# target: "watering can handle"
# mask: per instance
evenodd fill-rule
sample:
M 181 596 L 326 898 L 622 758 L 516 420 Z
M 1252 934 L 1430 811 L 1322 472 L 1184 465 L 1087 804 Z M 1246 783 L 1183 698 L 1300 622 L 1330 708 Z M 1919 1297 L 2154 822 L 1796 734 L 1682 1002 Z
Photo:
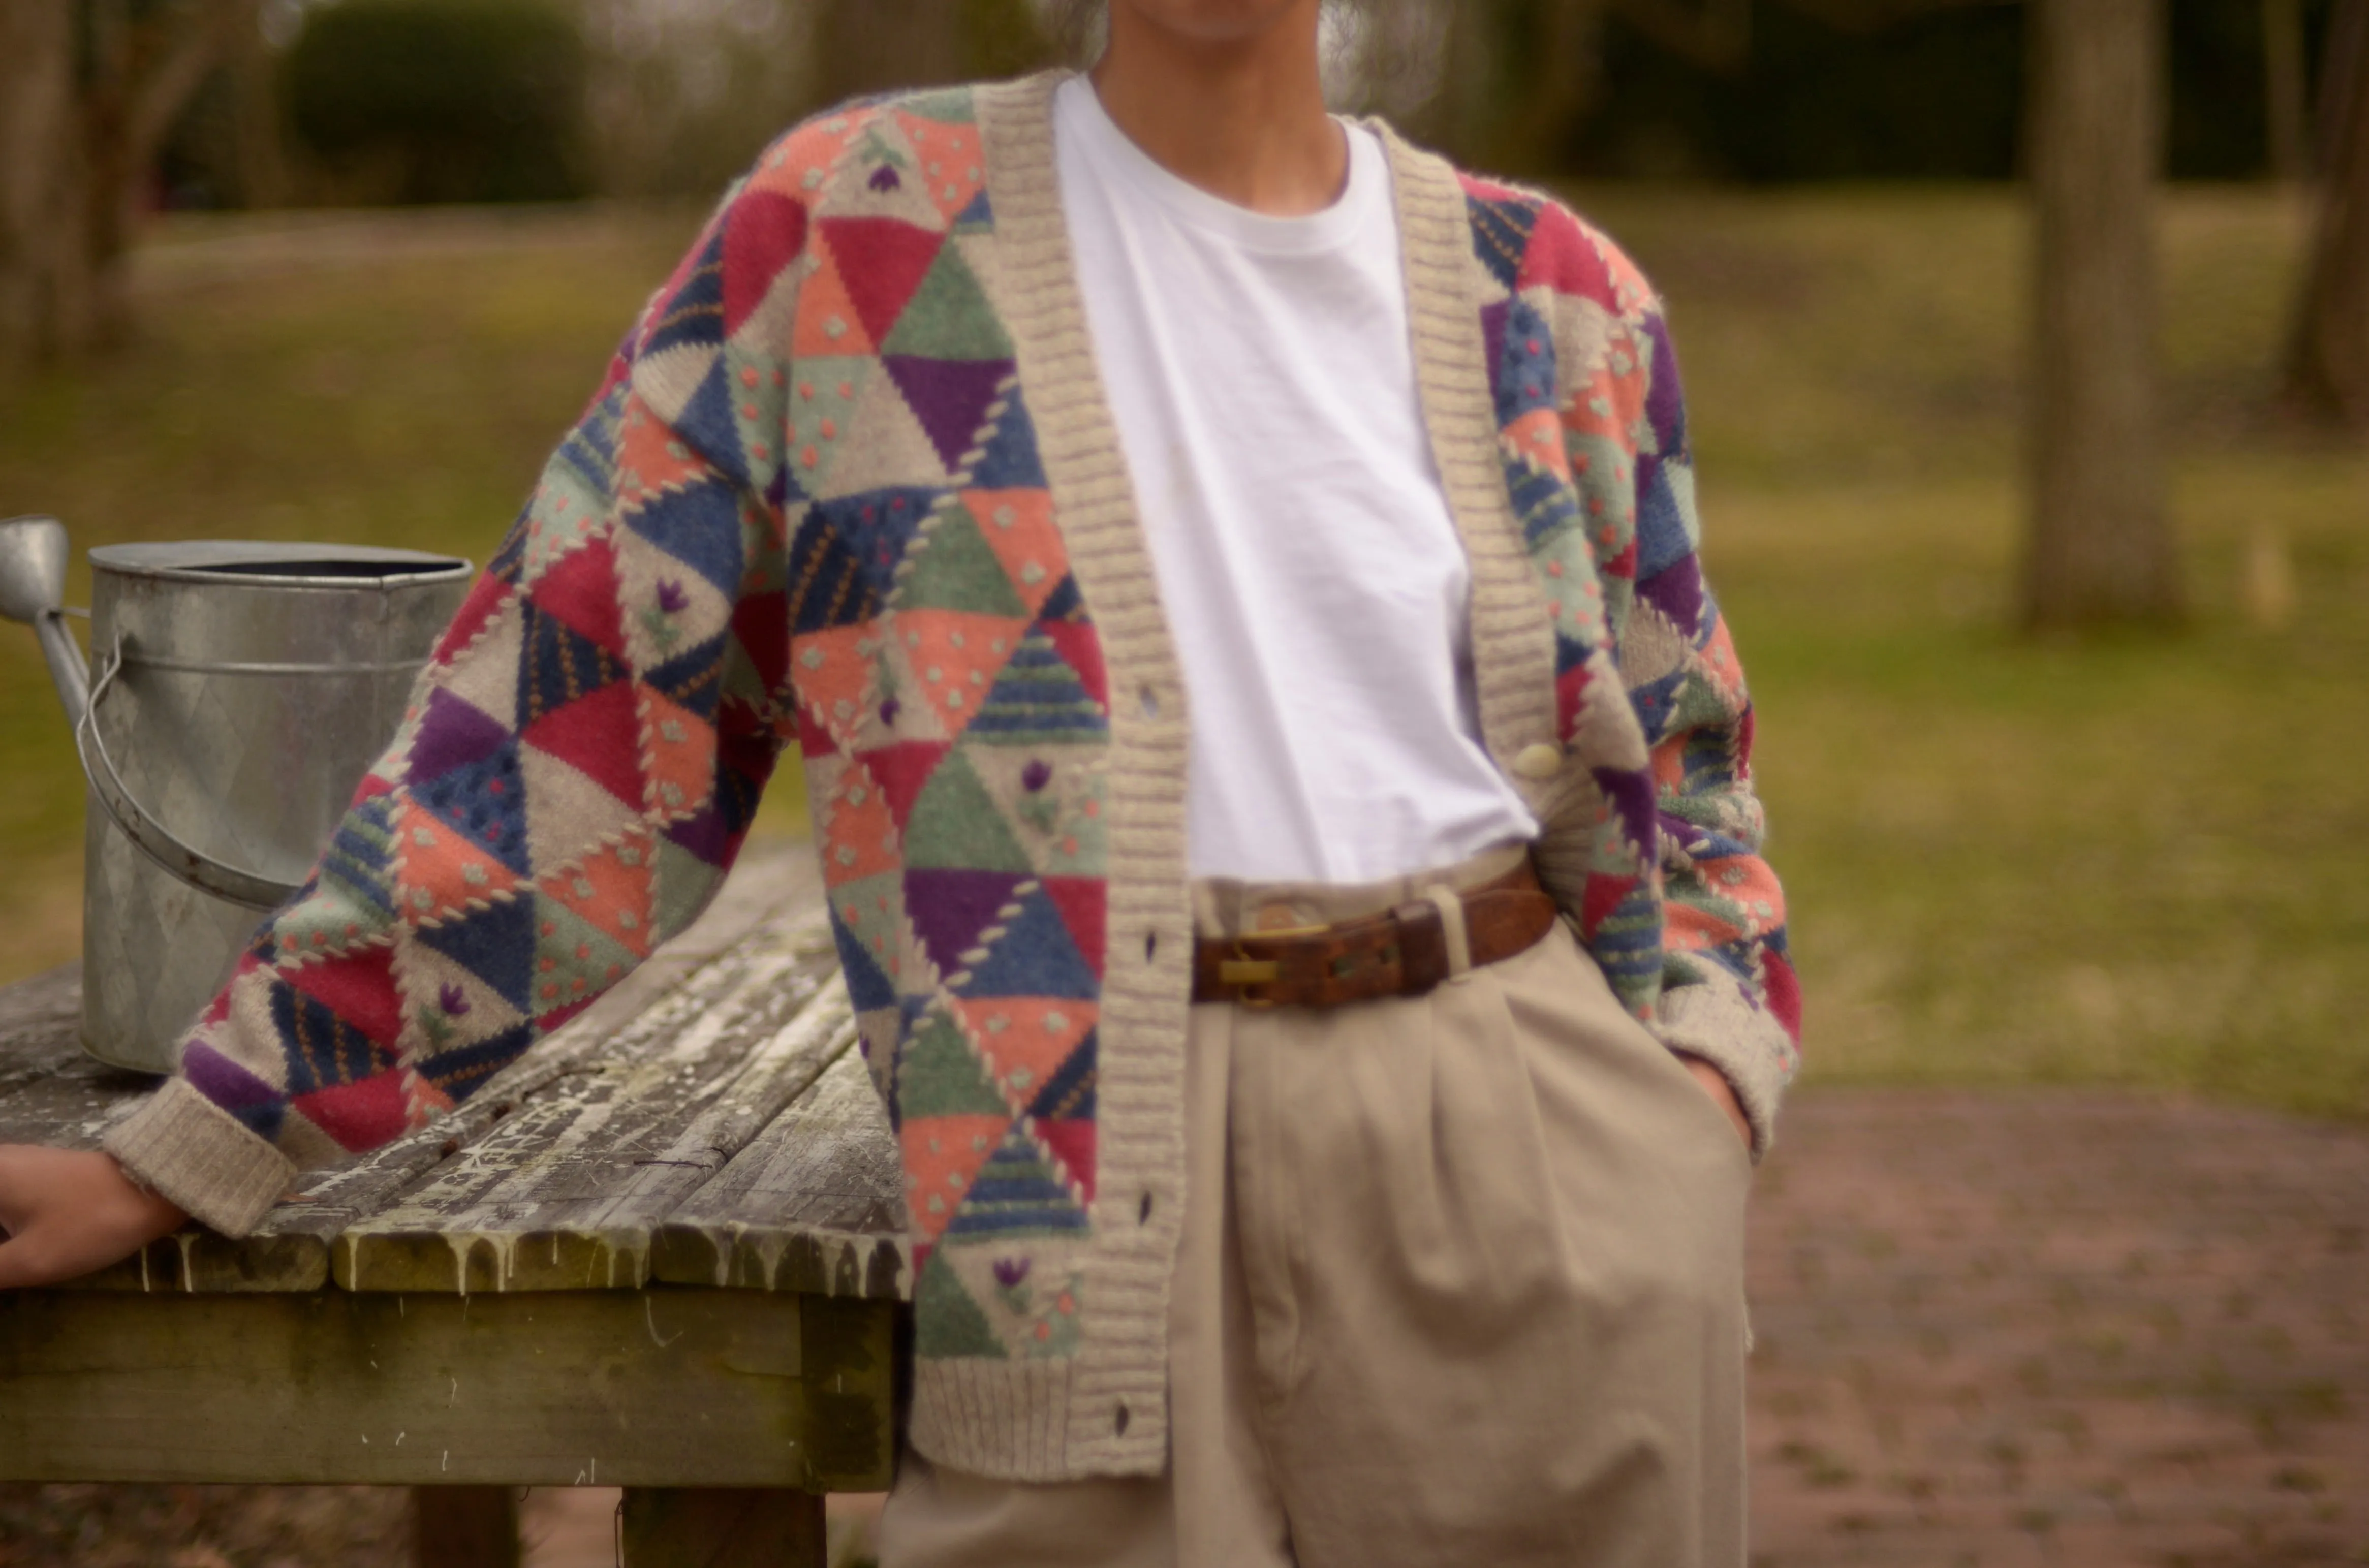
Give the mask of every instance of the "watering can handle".
M 86 778 L 107 814 L 127 839 L 160 867 L 190 887 L 230 902 L 265 912 L 279 907 L 295 896 L 299 886 L 280 883 L 227 864 L 188 845 L 155 820 L 132 795 L 106 750 L 97 722 L 98 708 L 122 666 L 122 650 L 120 638 L 90 691 L 88 702 L 75 726 L 75 740 Z

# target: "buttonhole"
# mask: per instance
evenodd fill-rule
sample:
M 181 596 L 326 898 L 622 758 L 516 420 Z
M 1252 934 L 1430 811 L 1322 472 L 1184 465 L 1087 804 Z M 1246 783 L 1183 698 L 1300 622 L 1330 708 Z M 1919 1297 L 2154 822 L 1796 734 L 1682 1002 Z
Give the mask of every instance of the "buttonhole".
M 1124 1402 L 1116 1406 L 1115 1420 L 1115 1431 L 1116 1436 L 1124 1436 L 1127 1429 L 1130 1419 L 1130 1412 L 1128 1407 Z
M 1152 687 L 1146 685 L 1139 691 L 1139 702 L 1142 712 L 1147 718 L 1157 718 L 1160 711 L 1160 705 L 1158 694 Z
M 1148 963 L 1153 961 L 1156 954 L 1157 939 L 1157 933 L 1150 933 L 1145 935 L 1144 945 L 1144 956 Z
M 1139 1224 L 1148 1223 L 1151 1214 L 1153 1206 L 1153 1194 L 1147 1190 L 1141 1195 L 1139 1212 Z

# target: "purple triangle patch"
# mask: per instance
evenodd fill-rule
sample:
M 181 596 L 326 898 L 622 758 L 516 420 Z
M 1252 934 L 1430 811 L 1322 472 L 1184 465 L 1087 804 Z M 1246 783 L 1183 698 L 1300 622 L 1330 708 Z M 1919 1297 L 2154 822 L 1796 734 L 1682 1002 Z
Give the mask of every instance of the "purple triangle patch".
M 980 945 L 979 934 L 993 922 L 1000 909 L 1012 900 L 1013 890 L 1024 878 L 1024 874 L 969 870 L 923 870 L 908 868 L 904 876 L 904 900 L 907 916 L 933 962 L 944 974 L 963 967 L 959 956 Z
M 950 473 L 956 471 L 980 435 L 999 387 L 1014 368 L 1010 360 L 970 361 L 894 355 L 885 357 L 883 363 Z
M 509 731 L 494 717 L 440 687 L 429 694 L 428 705 L 410 751 L 405 781 L 415 785 L 488 758 L 510 738 Z

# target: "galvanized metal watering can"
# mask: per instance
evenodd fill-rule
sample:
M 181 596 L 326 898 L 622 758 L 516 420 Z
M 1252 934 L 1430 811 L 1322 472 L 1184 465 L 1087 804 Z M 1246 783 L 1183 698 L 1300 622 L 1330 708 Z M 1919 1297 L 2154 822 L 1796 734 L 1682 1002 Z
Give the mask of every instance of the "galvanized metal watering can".
M 52 518 L 0 521 L 0 616 L 33 624 L 71 725 L 89 789 L 85 839 L 84 1046 L 103 1062 L 146 1071 L 170 1071 L 176 1043 L 220 985 L 264 913 L 292 897 L 334 829 L 362 774 L 400 725 L 411 681 L 468 590 L 472 568 L 457 558 L 381 548 L 237 542 L 124 544 L 92 549 L 91 671 L 64 621 L 65 531 Z

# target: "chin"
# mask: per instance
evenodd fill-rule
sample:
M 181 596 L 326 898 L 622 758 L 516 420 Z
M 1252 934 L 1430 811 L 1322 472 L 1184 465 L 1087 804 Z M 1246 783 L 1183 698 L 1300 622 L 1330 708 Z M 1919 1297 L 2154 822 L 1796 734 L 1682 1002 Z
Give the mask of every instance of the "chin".
M 1247 40 L 1315 13 L 1315 0 L 1108 0 L 1116 23 L 1118 12 L 1129 13 L 1132 18 L 1164 32 L 1200 42 L 1219 43 Z

